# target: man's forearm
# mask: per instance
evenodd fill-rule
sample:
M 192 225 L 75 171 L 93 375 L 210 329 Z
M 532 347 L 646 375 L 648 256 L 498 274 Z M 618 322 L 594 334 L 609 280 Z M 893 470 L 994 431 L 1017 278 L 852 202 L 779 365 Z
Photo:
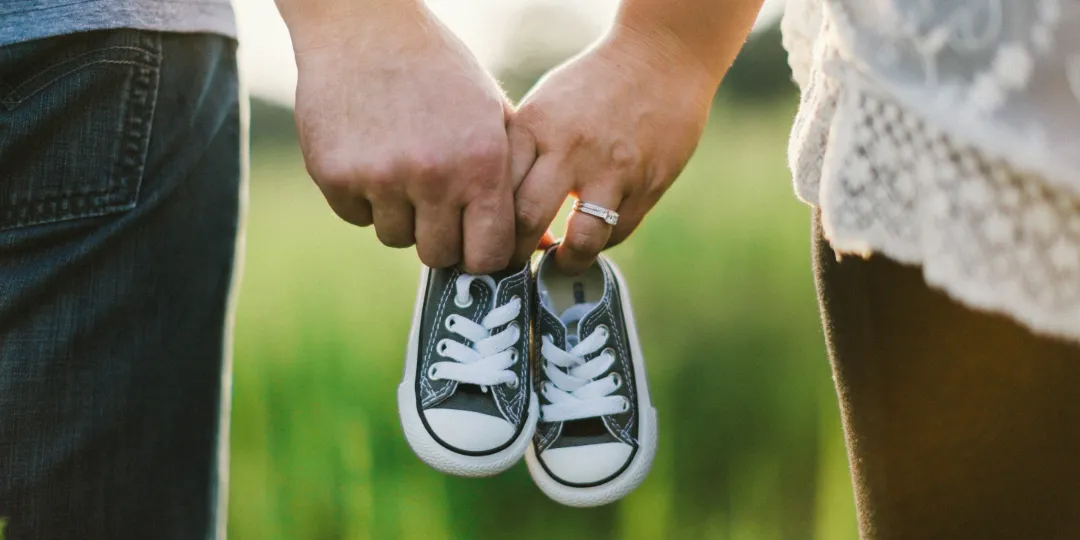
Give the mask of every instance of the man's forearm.
M 620 31 L 650 43 L 667 54 L 674 56 L 671 61 L 689 61 L 699 63 L 719 82 L 731 65 L 751 29 L 764 0 L 623 0 L 613 32 L 617 40 Z

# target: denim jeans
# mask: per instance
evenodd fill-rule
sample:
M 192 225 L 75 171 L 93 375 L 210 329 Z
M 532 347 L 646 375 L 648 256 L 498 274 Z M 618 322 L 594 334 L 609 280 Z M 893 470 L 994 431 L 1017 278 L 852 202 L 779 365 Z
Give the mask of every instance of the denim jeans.
M 234 40 L 218 36 L 169 34 L 122 29 L 60 36 L 0 48 L 0 513 L 7 539 L 197 539 L 217 537 L 222 526 L 228 425 L 231 294 L 243 196 L 242 128 Z

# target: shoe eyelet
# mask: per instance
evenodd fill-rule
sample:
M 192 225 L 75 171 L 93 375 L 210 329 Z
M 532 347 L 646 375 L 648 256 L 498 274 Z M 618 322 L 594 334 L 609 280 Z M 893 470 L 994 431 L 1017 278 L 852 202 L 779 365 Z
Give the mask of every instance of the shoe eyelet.
M 516 363 L 518 359 L 519 355 L 516 349 L 515 350 L 511 350 L 510 358 L 512 363 Z
M 621 413 L 625 413 L 629 411 L 630 409 L 630 404 L 628 399 L 624 397 L 623 396 L 622 402 L 622 406 Z
M 455 295 L 454 301 L 455 305 L 459 308 L 464 309 L 470 307 L 473 303 L 473 299 L 471 295 L 466 298 L 468 299 L 464 301 L 459 297 Z
M 549 385 L 548 381 L 542 381 L 539 386 L 540 386 L 540 390 L 542 394 L 547 393 L 548 389 L 549 389 Z
M 456 326 L 457 316 L 455 315 L 449 315 L 445 320 L 445 328 L 448 330 L 453 331 L 455 324 Z
M 442 356 L 446 356 L 445 355 L 446 350 L 447 352 L 448 346 L 447 340 L 443 339 L 444 340 L 440 340 L 436 347 L 437 352 Z
M 440 380 L 437 374 L 437 366 L 433 364 L 428 368 L 427 373 L 427 378 L 430 380 Z
M 512 389 L 518 389 L 519 385 L 520 385 L 519 381 L 520 380 L 516 378 L 514 379 L 508 383 L 508 386 Z
M 615 385 L 615 389 L 621 388 L 623 384 L 623 380 L 621 376 L 617 372 L 613 372 L 610 377 Z
M 597 326 L 595 330 L 595 331 L 600 333 L 605 339 L 609 336 L 609 330 L 607 326 L 602 324 L 598 326 Z
M 601 355 L 606 355 L 613 359 L 617 358 L 616 352 L 613 348 L 609 347 L 607 347 L 602 351 Z

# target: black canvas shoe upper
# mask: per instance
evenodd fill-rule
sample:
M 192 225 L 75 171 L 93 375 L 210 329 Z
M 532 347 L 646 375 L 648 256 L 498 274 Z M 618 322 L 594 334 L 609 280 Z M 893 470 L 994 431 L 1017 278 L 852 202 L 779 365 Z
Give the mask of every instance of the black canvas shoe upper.
M 584 285 L 569 277 L 559 277 L 557 286 L 571 291 L 545 291 L 545 276 L 548 271 L 546 264 L 554 251 L 549 251 L 542 260 L 538 280 L 539 293 L 534 335 L 537 363 L 535 378 L 542 411 L 534 439 L 534 447 L 539 460 L 553 478 L 568 485 L 581 487 L 600 484 L 617 475 L 628 465 L 638 447 L 638 405 L 636 391 L 636 376 L 627 327 L 624 316 L 619 287 L 607 262 L 601 257 L 596 264 L 603 276 L 603 295 L 599 298 L 575 298 L 585 304 L 594 304 L 580 320 L 567 327 L 554 310 L 556 302 L 549 298 L 561 294 L 564 298 L 561 304 L 567 314 L 565 295 L 581 296 Z M 544 369 L 566 369 L 552 366 L 540 352 L 545 335 L 559 348 L 569 351 L 576 342 L 589 336 L 602 325 L 609 330 L 603 348 L 584 357 L 587 362 L 610 350 L 616 358 L 605 371 L 591 380 L 598 380 L 609 377 L 621 382 L 608 396 L 621 396 L 625 401 L 625 410 L 595 417 L 562 421 L 549 421 L 542 412 L 552 403 L 545 391 L 546 385 L 553 384 Z M 609 443 L 623 443 L 631 449 L 624 462 L 615 467 L 609 477 L 586 483 L 577 483 L 560 478 L 558 471 L 549 469 L 544 457 L 547 450 L 578 446 L 603 445 Z M 598 275 L 594 267 L 594 278 Z
M 527 266 L 515 273 L 506 272 L 473 280 L 469 288 L 470 303 L 462 306 L 457 300 L 456 282 L 464 274 L 458 269 L 432 270 L 429 275 L 422 310 L 415 378 L 417 406 L 426 429 L 436 441 L 448 448 L 467 455 L 484 455 L 502 450 L 518 437 L 526 422 L 529 399 L 532 394 L 529 339 L 533 286 L 531 270 Z M 455 316 L 479 323 L 494 309 L 509 303 L 515 298 L 520 299 L 521 309 L 514 319 L 491 330 L 492 336 L 516 326 L 520 335 L 510 348 L 517 358 L 506 370 L 513 372 L 514 384 L 476 385 L 439 377 L 436 364 L 456 361 L 444 355 L 443 341 L 450 341 L 472 348 L 475 344 L 452 330 Z M 444 440 L 431 425 L 429 411 L 440 409 L 466 411 L 502 419 L 513 426 L 513 432 L 504 442 L 485 450 L 466 450 L 456 447 Z M 495 291 L 489 285 L 492 279 L 496 285 Z

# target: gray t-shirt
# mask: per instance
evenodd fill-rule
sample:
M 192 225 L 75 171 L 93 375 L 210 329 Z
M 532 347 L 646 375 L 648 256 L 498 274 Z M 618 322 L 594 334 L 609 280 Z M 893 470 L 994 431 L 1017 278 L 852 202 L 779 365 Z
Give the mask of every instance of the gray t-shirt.
M 209 32 L 236 37 L 235 19 L 230 0 L 0 0 L 0 46 L 26 41 L 78 32 L 119 28 L 174 32 Z

